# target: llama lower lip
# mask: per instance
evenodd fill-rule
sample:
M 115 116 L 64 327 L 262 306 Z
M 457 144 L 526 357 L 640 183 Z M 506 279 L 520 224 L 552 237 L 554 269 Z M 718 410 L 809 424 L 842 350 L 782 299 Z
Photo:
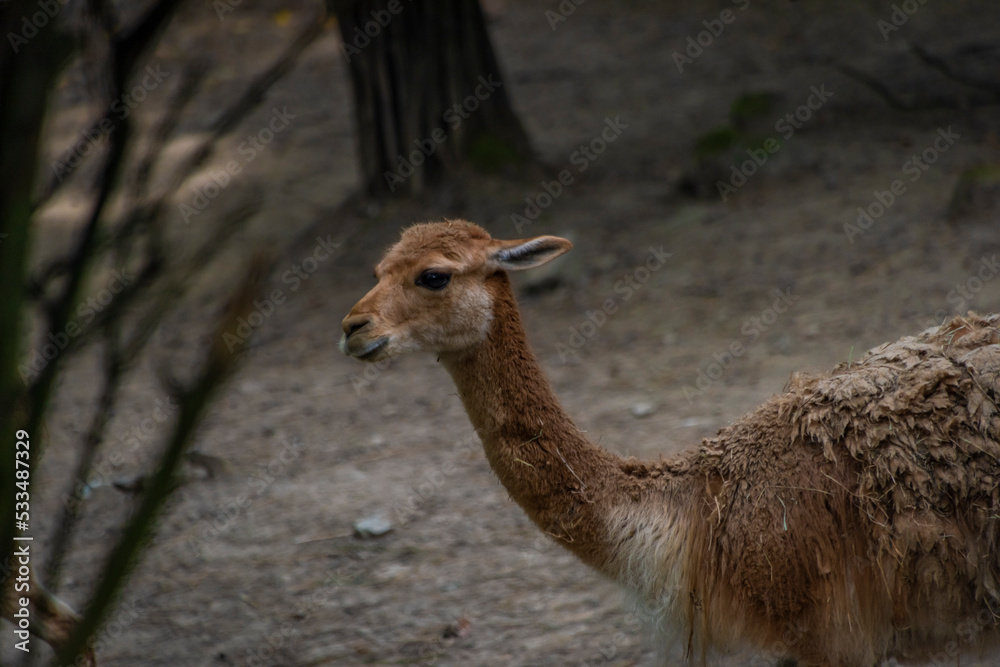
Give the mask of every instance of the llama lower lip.
M 354 356 L 360 360 L 367 360 L 377 355 L 388 342 L 388 338 L 382 338 L 368 345 L 364 351 Z

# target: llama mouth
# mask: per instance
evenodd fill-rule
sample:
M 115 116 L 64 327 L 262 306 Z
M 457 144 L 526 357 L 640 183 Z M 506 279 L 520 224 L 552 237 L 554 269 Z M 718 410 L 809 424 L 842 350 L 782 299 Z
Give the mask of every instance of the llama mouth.
M 388 342 L 388 338 L 384 337 L 368 343 L 362 351 L 352 354 L 358 359 L 364 361 L 370 360 L 379 355 Z

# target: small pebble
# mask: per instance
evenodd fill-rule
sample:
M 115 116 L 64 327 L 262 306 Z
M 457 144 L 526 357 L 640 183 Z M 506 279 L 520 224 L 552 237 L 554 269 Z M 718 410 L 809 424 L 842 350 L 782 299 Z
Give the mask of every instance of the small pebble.
M 652 403 L 645 402 L 641 402 L 631 405 L 630 412 L 634 417 L 639 418 L 647 417 L 654 413 L 656 408 Z
M 389 532 L 393 529 L 392 523 L 381 514 L 364 518 L 359 520 L 354 523 L 354 531 L 356 536 L 363 538 L 377 537 L 385 534 Z

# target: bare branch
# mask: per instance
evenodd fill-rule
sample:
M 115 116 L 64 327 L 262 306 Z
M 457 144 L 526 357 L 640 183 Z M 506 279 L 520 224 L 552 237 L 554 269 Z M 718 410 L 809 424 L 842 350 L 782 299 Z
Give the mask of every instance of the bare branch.
M 75 473 L 71 479 L 66 494 L 72 501 L 65 503 L 58 528 L 55 532 L 50 556 L 45 569 L 45 579 L 50 590 L 56 591 L 63 561 L 72 538 L 78 517 L 80 490 L 80 485 L 85 484 L 88 478 L 114 406 L 125 368 L 121 354 L 120 335 L 116 322 L 107 331 L 105 338 L 104 386 L 89 428 L 83 442 L 83 448 Z
M 176 477 L 183 455 L 191 442 L 210 402 L 219 389 L 235 370 L 244 347 L 242 342 L 232 345 L 225 340 L 226 334 L 236 329 L 239 318 L 248 316 L 267 275 L 267 261 L 258 256 L 250 263 L 244 282 L 232 300 L 227 311 L 219 321 L 198 377 L 177 395 L 178 418 L 155 472 L 151 477 L 140 504 L 113 550 L 100 576 L 97 586 L 84 615 L 53 662 L 53 666 L 71 663 L 97 630 L 135 564 L 139 554 L 150 534 L 164 503 L 176 485 Z
M 951 80 L 986 93 L 996 98 L 1000 98 L 1000 86 L 997 82 L 981 80 L 975 77 L 971 77 L 952 67 L 948 61 L 931 53 L 920 45 L 910 44 L 910 51 L 925 64 L 935 69 Z

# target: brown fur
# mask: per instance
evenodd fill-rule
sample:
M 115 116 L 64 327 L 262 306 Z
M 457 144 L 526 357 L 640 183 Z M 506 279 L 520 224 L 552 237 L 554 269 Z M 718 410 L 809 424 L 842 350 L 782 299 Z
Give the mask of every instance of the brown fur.
M 600 569 L 607 569 L 609 557 L 600 519 L 609 511 L 609 503 L 617 494 L 615 487 L 626 481 L 615 456 L 591 445 L 562 410 L 545 377 L 537 372 L 537 362 L 528 345 L 506 274 L 496 272 L 485 281 L 494 299 L 494 326 L 484 343 L 464 352 L 441 354 L 441 360 L 454 379 L 466 409 L 483 442 L 491 467 L 516 501 L 540 528 L 590 565 Z
M 377 267 L 379 283 L 344 319 L 343 351 L 372 361 L 408 350 L 436 351 L 455 382 L 492 467 L 513 498 L 540 528 L 582 559 L 641 596 L 682 643 L 691 658 L 704 660 L 710 649 L 745 644 L 798 659 L 803 665 L 873 666 L 884 657 L 938 647 L 965 635 L 994 633 L 1000 605 L 1000 546 L 997 524 L 1000 513 L 1000 316 L 959 318 L 937 329 L 874 349 L 858 362 L 818 377 L 794 376 L 785 391 L 682 457 L 656 462 L 621 459 L 591 444 L 565 414 L 530 350 L 504 268 L 535 266 L 570 248 L 567 241 L 547 237 L 526 241 L 496 241 L 471 223 L 447 222 L 410 227 Z M 446 269 L 453 274 L 448 288 L 434 293 L 413 284 L 426 268 Z M 504 250 L 519 252 L 532 261 L 515 265 Z
M 50 645 L 57 653 L 69 638 L 79 621 L 77 614 L 58 598 L 44 590 L 29 567 L 29 582 L 30 590 L 27 594 L 30 601 L 30 632 Z M 19 598 L 26 593 L 16 591 L 15 586 L 18 574 L 17 556 L 12 558 L 12 568 L 7 580 L 3 585 L 2 598 L 2 612 L 4 617 L 15 622 L 14 614 L 20 607 Z M 81 667 L 94 667 L 98 664 L 92 648 L 88 647 L 81 652 L 81 657 L 75 664 Z
M 996 628 L 995 613 L 1000 611 L 1000 545 L 998 541 L 1000 454 L 1000 315 L 984 318 L 969 314 L 935 330 L 878 347 L 855 364 L 838 366 L 829 377 L 793 377 L 786 391 L 703 444 L 691 461 L 706 474 L 717 473 L 725 482 L 711 497 L 715 515 L 704 586 L 706 599 L 720 610 L 735 603 L 754 610 L 752 623 L 773 638 L 789 623 L 803 623 L 802 649 L 792 652 L 815 664 L 872 665 L 881 657 L 916 647 L 932 648 L 956 639 L 973 620 L 984 629 Z

